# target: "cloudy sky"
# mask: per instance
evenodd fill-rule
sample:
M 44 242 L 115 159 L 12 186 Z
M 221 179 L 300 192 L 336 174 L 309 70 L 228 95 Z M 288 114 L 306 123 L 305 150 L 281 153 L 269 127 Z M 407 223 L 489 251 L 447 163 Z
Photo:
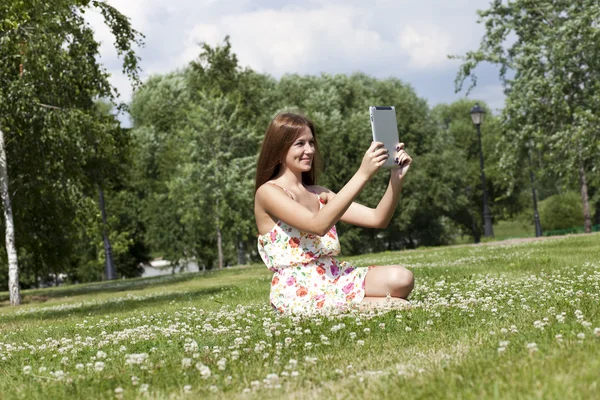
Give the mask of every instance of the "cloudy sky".
M 334 74 L 360 71 L 379 78 L 396 77 L 410 84 L 431 105 L 450 102 L 465 96 L 465 91 L 455 94 L 454 81 L 460 62 L 446 57 L 450 54 L 461 54 L 477 48 L 484 30 L 477 22 L 476 8 L 487 8 L 489 0 L 327 0 L 107 0 L 131 20 L 133 27 L 145 35 L 145 46 L 139 49 L 143 79 L 153 74 L 166 73 L 186 65 L 199 54 L 199 43 L 205 42 L 211 45 L 222 43 L 225 36 L 230 35 L 232 47 L 242 65 L 278 78 L 287 73 L 312 74 Z M 98 12 L 90 12 L 88 19 L 102 45 L 101 50 L 102 62 L 112 75 L 112 82 L 119 90 L 124 101 L 130 101 L 132 91 L 126 77 L 121 74 L 121 63 L 113 49 L 113 41 Z M 468 97 L 486 101 L 493 110 L 502 109 L 504 98 L 495 66 L 484 66 L 477 69 L 478 86 Z

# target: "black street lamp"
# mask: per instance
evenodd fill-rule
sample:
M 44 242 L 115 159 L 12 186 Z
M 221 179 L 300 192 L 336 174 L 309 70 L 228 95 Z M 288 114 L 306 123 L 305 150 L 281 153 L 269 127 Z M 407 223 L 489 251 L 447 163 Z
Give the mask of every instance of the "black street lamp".
M 532 195 L 534 211 L 535 231 L 536 237 L 542 237 L 542 230 L 538 211 L 537 204 L 537 197 L 536 195 L 535 182 L 531 154 L 532 148 L 533 146 L 531 142 L 528 150 L 529 170 L 532 191 Z
M 477 129 L 479 146 L 481 178 L 483 193 L 483 209 L 484 231 L 484 237 L 493 237 L 493 230 L 491 214 L 488 204 L 488 199 L 486 181 L 484 171 L 484 162 L 481 138 L 480 126 L 483 121 L 485 112 L 477 102 L 470 112 L 472 120 Z

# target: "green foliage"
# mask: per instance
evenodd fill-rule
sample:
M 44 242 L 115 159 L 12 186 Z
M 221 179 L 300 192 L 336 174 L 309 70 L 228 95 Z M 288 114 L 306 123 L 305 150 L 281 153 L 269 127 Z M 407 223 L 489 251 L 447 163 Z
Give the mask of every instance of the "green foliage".
M 12 199 L 18 252 L 25 255 L 21 282 L 27 286 L 52 273 L 71 271 L 71 262 L 82 265 L 87 263 L 88 258 L 77 260 L 81 223 L 80 213 L 87 209 L 89 196 L 95 198 L 99 183 L 109 186 L 116 182 L 106 177 L 119 175 L 123 159 L 122 153 L 127 151 L 126 134 L 119 128 L 117 118 L 100 111 L 96 105 L 97 98 L 114 100 L 117 93 L 108 80 L 108 72 L 97 62 L 99 44 L 94 38 L 92 30 L 82 14 L 92 7 L 102 14 L 115 39 L 115 47 L 123 59 L 123 67 L 134 83 L 138 81 L 138 60 L 132 48 L 141 44 L 140 34 L 131 27 L 127 18 L 105 2 L 69 0 L 8 0 L 0 5 L 0 22 L 2 26 L 0 49 L 0 126 L 6 137 L 9 183 Z M 91 233 L 95 226 L 92 217 L 88 215 L 86 230 Z M 6 266 L 4 257 L 0 263 L 0 270 L 4 271 Z
M 478 50 L 466 53 L 456 81 L 458 91 L 469 76 L 476 83 L 474 69 L 482 62 L 491 62 L 500 66 L 500 76 L 505 85 L 506 103 L 502 116 L 504 131 L 503 140 L 499 143 L 503 152 L 500 162 L 510 189 L 522 171 L 529 152 L 533 158 L 531 167 L 561 182 L 564 187 L 571 186 L 572 180 L 580 180 L 582 202 L 588 204 L 586 181 L 597 182 L 598 170 L 593 166 L 598 165 L 600 150 L 600 119 L 596 111 L 600 102 L 600 76 L 597 72 L 600 68 L 600 4 L 595 0 L 545 2 L 541 4 L 527 0 L 517 0 L 509 2 L 494 1 L 485 11 L 479 11 L 480 20 L 485 26 L 485 33 Z M 588 228 L 590 224 L 590 214 L 586 213 L 583 220 Z
M 582 225 L 583 215 L 583 210 L 580 195 L 576 192 L 566 192 L 568 193 L 559 194 L 552 196 L 540 202 L 539 207 L 541 224 L 545 230 L 554 230 L 574 228 Z

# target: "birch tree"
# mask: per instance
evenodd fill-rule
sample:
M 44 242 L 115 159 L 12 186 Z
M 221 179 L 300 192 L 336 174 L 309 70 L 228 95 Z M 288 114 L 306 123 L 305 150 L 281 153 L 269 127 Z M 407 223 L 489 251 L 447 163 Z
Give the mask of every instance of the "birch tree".
M 9 268 L 10 304 L 20 304 L 17 252 L 19 245 L 15 232 L 19 231 L 9 216 L 21 216 L 35 220 L 35 216 L 28 216 L 11 207 L 11 198 L 18 189 L 25 201 L 18 206 L 23 207 L 29 197 L 28 192 L 44 184 L 43 173 L 56 173 L 58 179 L 52 183 L 55 187 L 75 185 L 85 179 L 84 167 L 86 157 L 93 142 L 82 128 L 90 118 L 96 97 L 114 99 L 118 94 L 108 81 L 108 73 L 97 61 L 99 43 L 95 41 L 92 29 L 84 18 L 85 11 L 92 8 L 100 12 L 115 38 L 115 47 L 123 59 L 123 70 L 134 82 L 138 82 L 138 61 L 133 48 L 135 44 L 141 44 L 141 35 L 130 26 L 128 19 L 114 8 L 101 1 L 89 0 L 6 0 L 0 6 L 0 130 L 4 144 L 0 149 L 2 186 Z M 17 171 L 18 180 L 11 179 L 10 171 Z M 27 232 L 21 237 L 29 236 L 35 238 L 35 232 Z M 43 157 L 28 157 L 39 153 Z

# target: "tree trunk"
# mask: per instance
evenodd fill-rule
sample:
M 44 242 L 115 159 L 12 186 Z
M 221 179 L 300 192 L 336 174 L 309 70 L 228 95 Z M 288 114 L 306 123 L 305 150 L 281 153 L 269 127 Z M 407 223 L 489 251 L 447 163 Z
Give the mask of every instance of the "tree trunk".
M 101 185 L 98 185 L 99 189 L 99 199 L 102 218 L 103 226 L 103 236 L 105 255 L 105 274 L 106 280 L 112 280 L 116 279 L 116 273 L 113 258 L 112 251 L 112 247 L 108 236 L 107 217 L 105 208 L 105 204 L 103 191 Z
M 6 229 L 6 247 L 8 259 L 9 283 L 8 281 L 10 305 L 17 305 L 21 304 L 21 299 L 19 283 L 19 279 L 18 260 L 16 248 L 12 209 L 8 184 L 8 170 L 4 137 L 2 130 L 0 128 L 0 189 L 3 205 Z
M 584 231 L 587 233 L 591 233 L 591 219 L 589 201 L 588 194 L 588 190 L 585 172 L 584 168 L 583 163 L 580 163 L 579 171 L 580 181 L 581 196 L 583 205 L 584 219 Z
M 244 242 L 240 239 L 238 234 L 237 241 L 237 249 L 238 261 L 238 265 L 244 265 L 246 264 L 246 260 L 245 247 Z
M 218 268 L 221 269 L 223 268 L 223 257 L 222 244 L 222 240 L 221 231 L 219 226 L 217 223 L 216 231 L 217 237 L 218 257 Z
M 216 229 L 217 239 L 218 261 L 218 268 L 221 269 L 223 268 L 223 260 L 222 239 L 220 226 L 219 209 L 219 200 L 217 197 L 216 204 Z

